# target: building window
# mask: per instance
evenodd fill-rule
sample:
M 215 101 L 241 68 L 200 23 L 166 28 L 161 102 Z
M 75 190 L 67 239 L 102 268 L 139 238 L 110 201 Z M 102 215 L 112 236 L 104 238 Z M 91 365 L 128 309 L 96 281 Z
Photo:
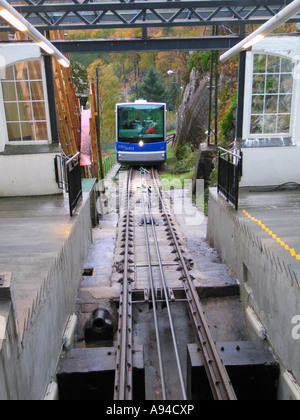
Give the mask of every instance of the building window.
M 291 133 L 292 100 L 293 90 L 293 64 L 292 60 L 287 59 L 272 55 L 254 54 L 253 79 L 251 110 L 250 135 L 247 143 L 250 147 L 257 146 L 284 146 L 292 144 Z
M 5 73 L 5 79 L 1 80 L 2 89 L 8 136 L 9 142 L 41 142 L 48 141 L 48 135 L 46 113 L 46 108 L 41 60 L 33 60 L 12 65 L 7 67 Z

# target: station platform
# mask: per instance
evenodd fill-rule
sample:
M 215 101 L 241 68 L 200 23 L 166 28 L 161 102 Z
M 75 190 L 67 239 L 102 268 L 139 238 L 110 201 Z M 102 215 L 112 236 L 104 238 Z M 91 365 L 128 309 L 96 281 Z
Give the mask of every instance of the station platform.
M 274 256 L 279 258 L 295 272 L 295 280 L 300 280 L 300 191 L 286 191 L 260 192 L 242 191 L 240 199 L 240 212 L 242 212 L 241 219 L 253 232 L 257 238 L 261 241 L 262 245 L 268 248 L 272 252 Z
M 300 341 L 293 338 L 294 317 L 300 314 L 299 306 L 300 288 L 300 191 L 288 189 L 258 190 L 240 189 L 239 210 L 237 211 L 218 193 L 216 188 L 210 189 L 208 227 L 207 234 L 209 243 L 217 249 L 223 262 L 227 264 L 240 283 L 242 301 L 245 309 L 250 308 L 257 318 L 256 331 L 260 329 L 259 337 L 267 340 L 280 360 L 283 373 L 286 369 L 295 379 L 298 384 L 300 380 L 300 369 L 298 359 Z M 281 382 L 282 398 L 289 398 L 283 382 Z
M 70 219 L 68 197 L 63 195 L 5 198 L 0 198 L 0 276 L 3 280 L 0 286 L 0 351 L 3 365 L 0 369 L 8 372 L 0 381 L 0 399 L 41 399 L 45 390 L 45 384 L 49 383 L 62 347 L 62 337 L 69 317 L 74 311 L 77 290 L 81 280 L 83 267 L 92 239 L 91 208 L 92 192 L 96 183 L 89 180 L 83 181 L 83 199 L 76 210 L 74 216 Z

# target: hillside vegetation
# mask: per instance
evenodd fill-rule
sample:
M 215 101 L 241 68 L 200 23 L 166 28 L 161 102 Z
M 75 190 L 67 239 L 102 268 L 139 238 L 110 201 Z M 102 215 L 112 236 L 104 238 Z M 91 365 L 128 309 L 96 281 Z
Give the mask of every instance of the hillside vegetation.
M 97 67 L 99 76 L 98 83 L 100 102 L 101 132 L 101 144 L 106 144 L 115 139 L 115 106 L 116 102 L 132 101 L 136 99 L 157 100 L 168 103 L 168 123 L 176 123 L 178 109 L 182 101 L 186 87 L 188 86 L 192 69 L 197 69 L 199 84 L 210 72 L 211 52 L 168 52 L 162 51 L 158 52 L 87 54 L 71 54 L 73 72 L 78 91 L 81 95 L 88 91 L 88 80 L 95 80 Z M 72 31 L 67 34 L 67 39 L 88 39 L 93 38 L 104 39 L 141 37 L 141 29 L 118 30 L 112 29 L 100 29 L 92 31 Z M 232 112 L 227 109 L 234 111 L 234 104 L 230 101 L 234 85 L 221 91 L 219 99 L 222 111 L 221 120 L 224 116 L 224 122 L 220 122 L 220 129 L 225 139 L 230 129 Z M 155 29 L 148 29 L 149 37 L 178 36 L 198 36 L 205 35 L 206 28 L 193 28 Z M 219 69 L 220 73 L 225 71 L 226 75 L 231 71 L 236 78 L 236 64 L 231 68 Z M 204 138 L 199 138 L 191 147 L 197 149 L 200 142 Z M 202 123 L 203 127 L 207 127 L 207 115 L 204 115 Z M 189 139 L 185 138 L 182 143 L 189 143 Z
M 212 53 L 208 51 L 171 52 L 162 51 L 158 52 L 87 54 L 71 54 L 74 78 L 80 95 L 88 91 L 88 80 L 95 79 L 95 70 L 98 66 L 99 81 L 100 113 L 102 126 L 101 135 L 102 144 L 110 143 L 115 137 L 114 109 L 116 102 L 133 101 L 137 98 L 150 100 L 154 97 L 167 103 L 169 112 L 168 117 L 168 122 L 176 122 L 178 112 L 190 83 L 191 71 L 197 71 L 197 86 L 204 84 L 197 94 L 203 97 L 204 105 L 203 115 L 199 116 L 200 120 L 195 126 L 190 126 L 193 133 L 198 132 L 197 136 L 193 135 L 193 142 L 189 141 L 191 136 L 182 134 L 176 147 L 176 155 L 180 160 L 180 147 L 186 143 L 191 143 L 191 147 L 197 149 L 200 142 L 206 141 L 205 133 L 208 127 L 208 115 L 205 109 L 208 105 L 207 94 L 211 73 Z M 238 63 L 236 58 L 223 65 L 218 64 L 218 110 L 216 116 L 213 104 L 211 116 L 211 127 L 213 131 L 216 119 L 218 127 L 218 143 L 225 146 L 231 143 L 234 135 L 235 115 L 237 95 L 237 73 Z M 69 31 L 66 36 L 69 40 L 84 39 L 108 39 L 133 38 L 142 36 L 142 30 L 138 28 L 130 29 L 105 29 Z M 177 27 L 175 28 L 148 28 L 148 37 L 184 37 L 207 36 L 212 32 L 210 27 Z M 217 29 L 220 37 L 239 30 L 235 27 L 227 28 L 222 26 Z M 295 24 L 287 24 L 275 32 L 294 32 Z M 245 29 L 250 32 L 257 28 L 254 24 Z M 212 76 L 215 81 L 215 66 Z

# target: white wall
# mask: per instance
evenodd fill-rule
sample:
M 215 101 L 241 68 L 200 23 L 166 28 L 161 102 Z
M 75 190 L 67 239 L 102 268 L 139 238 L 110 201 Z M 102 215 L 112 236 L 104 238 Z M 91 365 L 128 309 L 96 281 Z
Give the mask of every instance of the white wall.
M 270 186 L 276 186 L 281 185 L 287 182 L 296 182 L 300 184 L 300 146 L 296 147 L 268 148 L 257 148 L 243 149 L 243 176 L 239 187 Z
M 289 182 L 295 182 L 300 183 L 300 119 L 298 116 L 300 111 L 300 40 L 298 37 L 288 36 L 283 37 L 273 36 L 265 39 L 253 47 L 252 51 L 247 53 L 246 64 L 246 77 L 244 107 L 243 139 L 249 139 L 252 88 L 253 54 L 257 53 L 266 54 L 272 54 L 295 60 L 296 65 L 294 75 L 293 100 L 292 108 L 293 112 L 291 124 L 292 130 L 292 140 L 295 146 L 281 147 L 271 147 L 243 148 L 244 161 L 243 168 L 243 175 L 240 185 L 241 187 L 262 186 L 272 186 L 279 185 Z
M 54 160 L 55 154 L 53 153 L 42 153 L 40 154 L 12 155 L 0 155 L 0 196 L 23 196 L 48 195 L 61 193 L 55 180 Z
M 39 46 L 33 42 L 23 43 L 10 43 L 9 45 L 6 43 L 0 45 L 0 53 L 1 59 L 0 64 L 0 68 L 3 69 L 3 67 L 10 65 L 17 62 L 21 62 L 30 59 L 35 59 L 41 57 L 41 50 Z

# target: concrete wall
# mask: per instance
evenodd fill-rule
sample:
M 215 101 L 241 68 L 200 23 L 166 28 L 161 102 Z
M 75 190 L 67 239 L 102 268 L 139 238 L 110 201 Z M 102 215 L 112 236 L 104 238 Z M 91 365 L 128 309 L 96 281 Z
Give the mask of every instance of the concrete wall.
M 218 195 L 216 189 L 211 189 L 209 198 L 208 239 L 209 243 L 217 249 L 223 262 L 227 264 L 236 276 L 241 284 L 241 296 L 244 307 L 252 308 L 265 328 L 267 335 L 267 339 L 281 362 L 282 372 L 286 369 L 292 372 L 297 381 L 300 382 L 299 345 L 299 341 L 292 339 L 292 318 L 299 313 L 300 303 L 299 285 L 297 283 L 292 271 L 282 261 L 278 262 L 274 255 L 261 242 L 239 218 L 234 210 L 222 197 Z M 290 395 L 281 377 L 279 398 L 289 399 Z M 254 338 L 258 338 L 252 331 Z
M 87 257 L 92 238 L 90 199 L 89 194 L 86 193 L 78 215 L 74 219 L 73 226 L 68 238 L 53 264 L 53 268 L 47 273 L 42 286 L 31 309 L 29 309 L 28 316 L 24 326 L 20 326 L 20 334 L 15 334 L 15 320 L 10 309 L 7 307 L 5 316 L 8 321 L 5 337 L 0 346 L 0 399 L 27 400 L 36 400 L 43 399 L 47 386 L 55 374 L 57 364 L 62 348 L 62 338 L 69 316 L 75 311 L 76 297 L 81 280 L 83 267 Z M 0 303 L 0 313 L 5 309 Z
M 20 354 L 20 341 L 17 332 L 15 319 L 15 315 L 12 302 L 10 299 L 0 299 L 0 316 L 3 321 L 0 342 L 0 396 L 0 400 L 12 400 L 17 399 L 18 392 L 16 384 L 19 382 L 19 371 L 15 368 Z

